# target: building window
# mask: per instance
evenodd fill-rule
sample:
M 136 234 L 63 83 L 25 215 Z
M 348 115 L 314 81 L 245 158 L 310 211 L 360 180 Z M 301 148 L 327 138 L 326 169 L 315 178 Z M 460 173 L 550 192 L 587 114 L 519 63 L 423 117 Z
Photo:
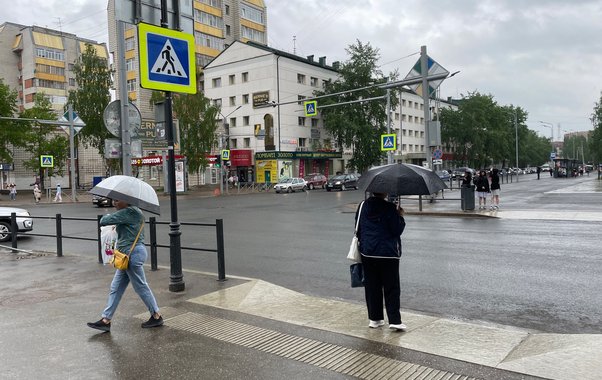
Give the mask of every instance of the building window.
M 241 33 L 242 37 L 260 43 L 265 43 L 265 33 L 263 32 L 243 25 L 241 28 Z
M 230 7 L 229 5 L 225 5 L 225 13 L 226 15 L 230 15 Z
M 64 90 L 66 86 L 66 82 L 53 81 L 49 80 L 37 79 L 37 83 L 36 85 L 37 87 L 41 87 L 55 89 L 59 89 Z
M 207 13 L 197 9 L 194 9 L 194 16 L 195 20 L 205 25 L 220 29 L 223 29 L 223 20 L 222 18 L 209 13 Z
M 74 65 L 73 63 L 69 63 L 68 65 L 68 69 L 69 71 L 73 71 L 74 69 Z
M 221 78 L 213 78 L 212 81 L 213 88 L 217 88 L 221 87 Z
M 242 3 L 240 8 L 241 16 L 241 17 L 252 21 L 263 25 L 264 24 L 264 20 L 263 13 L 261 10 L 254 8 L 246 4 Z
M 234 85 L 235 83 L 235 75 L 229 75 L 229 83 L 230 85 Z
M 76 86 L 76 82 L 75 78 L 69 78 L 69 86 L 73 86 L 72 87 Z
M 249 104 L 249 94 L 243 94 L 242 96 L 242 100 L 243 104 Z
M 318 78 L 312 77 L 310 79 L 310 85 L 313 87 L 318 87 Z
M 243 116 L 243 126 L 248 126 L 250 121 L 250 117 L 248 116 Z
M 130 79 L 132 80 L 127 80 L 127 91 L 129 92 L 133 92 L 137 90 L 137 80 L 135 79 Z
M 51 60 L 64 61 L 64 52 L 56 50 L 45 48 L 38 47 L 37 49 L 36 47 L 36 56 L 42 58 L 50 59 Z
M 408 101 L 408 107 L 411 108 L 412 108 L 413 104 L 413 101 Z M 405 102 L 404 100 L 404 104 L 405 106 Z
M 134 62 L 134 58 L 131 58 L 126 60 L 126 71 L 134 71 L 135 69 Z
M 315 128 L 318 127 L 319 123 L 319 120 L 314 118 L 312 118 L 311 121 L 311 126 Z
M 126 51 L 130 50 L 134 50 L 135 48 L 135 42 L 134 38 L 129 38 L 125 40 L 125 49 Z
M 298 100 L 300 101 L 296 104 L 301 105 L 303 105 L 304 101 L 303 103 L 304 99 L 308 98 L 306 96 L 298 95 Z
M 198 45 L 210 48 L 217 50 L 224 50 L 224 39 L 216 37 L 208 34 L 197 32 L 195 35 L 195 43 Z
M 395 113 L 394 119 L 397 120 L 399 120 L 400 115 L 398 114 L 400 113 Z
M 305 84 L 306 79 L 305 75 L 301 74 L 297 74 L 297 83 L 301 84 Z
M 215 99 L 211 102 L 213 102 L 213 106 L 218 107 L 216 108 L 221 108 L 222 106 L 222 100 L 220 97 L 219 99 Z
M 230 142 L 230 148 L 237 148 L 237 139 L 231 139 Z
M 249 78 L 247 77 L 249 77 L 248 72 L 243 72 L 242 75 L 242 81 L 243 83 L 248 82 Z
M 235 106 L 236 104 L 236 98 L 235 96 L 231 96 L 230 98 L 229 96 L 229 105 L 231 106 Z
M 298 146 L 303 148 L 307 146 L 307 138 L 299 138 L 298 141 Z
M 407 130 L 406 129 L 402 129 L 402 135 L 405 136 L 406 136 Z
M 236 117 L 232 117 L 234 118 L 230 118 L 230 124 L 229 124 L 231 128 L 238 126 L 236 124 Z
M 250 138 L 244 138 L 243 145 L 244 148 L 250 148 Z
M 298 125 L 301 126 L 305 126 L 305 119 L 307 118 L 303 117 L 298 117 Z
M 404 98 L 402 101 L 402 107 L 406 107 L 406 101 Z
M 417 109 L 419 108 L 419 103 L 417 102 L 414 103 L 414 108 Z

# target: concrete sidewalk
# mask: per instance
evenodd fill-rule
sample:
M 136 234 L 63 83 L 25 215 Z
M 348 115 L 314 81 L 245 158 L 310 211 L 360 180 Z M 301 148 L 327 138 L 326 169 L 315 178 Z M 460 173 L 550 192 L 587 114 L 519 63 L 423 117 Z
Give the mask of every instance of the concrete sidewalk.
M 164 327 L 156 329 L 141 329 L 139 324 L 149 316 L 130 286 L 114 319 L 111 334 L 101 334 L 84 324 L 97 319 L 106 301 L 107 291 L 113 272 L 112 268 L 98 264 L 90 257 L 70 255 L 60 258 L 45 254 L 19 255 L 0 249 L 0 329 L 1 377 L 9 379 L 45 378 L 50 379 L 143 378 L 314 379 L 339 379 L 352 377 L 370 379 L 526 379 L 539 377 L 553 379 L 598 379 L 602 369 L 602 336 L 545 334 L 516 328 L 470 321 L 451 320 L 404 311 L 401 317 L 409 327 L 407 333 L 394 332 L 385 328 L 368 329 L 364 305 L 308 296 L 259 280 L 230 277 L 226 282 L 218 282 L 215 274 L 186 271 L 186 292 L 173 294 L 168 291 L 169 270 L 147 271 L 147 277 L 162 309 L 166 322 Z

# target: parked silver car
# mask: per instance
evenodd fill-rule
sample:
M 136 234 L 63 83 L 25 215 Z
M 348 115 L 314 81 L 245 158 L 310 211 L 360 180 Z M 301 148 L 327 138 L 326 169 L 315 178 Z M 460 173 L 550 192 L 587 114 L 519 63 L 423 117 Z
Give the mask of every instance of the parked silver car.
M 290 193 L 294 191 L 301 190 L 305 191 L 307 188 L 307 182 L 303 178 L 294 177 L 288 178 L 282 180 L 274 186 L 275 193 L 286 192 Z
M 11 213 L 16 213 L 16 219 L 18 232 L 25 232 L 33 230 L 33 220 L 30 216 L 30 214 L 27 210 L 19 208 L 7 207 L 0 207 L 0 242 L 4 242 L 11 239 Z

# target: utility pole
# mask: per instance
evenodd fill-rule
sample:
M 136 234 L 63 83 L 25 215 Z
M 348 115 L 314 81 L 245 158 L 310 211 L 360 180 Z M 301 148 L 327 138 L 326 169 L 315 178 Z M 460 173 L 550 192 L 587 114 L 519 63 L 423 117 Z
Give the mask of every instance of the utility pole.
M 75 158 L 74 139 L 75 131 L 74 126 L 73 107 L 71 103 L 69 103 L 68 108 L 69 135 L 70 153 L 70 173 L 72 196 L 72 200 L 74 203 L 77 201 L 76 196 L 76 190 L 75 167 Z
M 386 101 L 387 123 L 387 134 L 391 134 L 391 103 L 390 94 L 391 90 L 387 88 L 386 93 Z M 391 151 L 387 151 L 387 164 L 392 164 L 393 162 L 393 152 Z
M 420 60 L 421 64 L 422 84 L 422 91 L 424 115 L 425 139 L 426 158 L 427 164 L 430 170 L 434 170 L 432 163 L 432 154 L 430 142 L 429 123 L 430 125 L 430 104 L 429 100 L 430 96 L 429 92 L 428 69 L 428 61 L 427 50 L 426 46 L 421 46 L 421 53 Z
M 517 110 L 515 109 L 514 117 L 515 133 L 515 156 L 516 160 L 517 176 L 517 183 L 519 180 L 519 176 L 518 171 L 519 167 L 518 156 L 518 133 L 517 114 Z

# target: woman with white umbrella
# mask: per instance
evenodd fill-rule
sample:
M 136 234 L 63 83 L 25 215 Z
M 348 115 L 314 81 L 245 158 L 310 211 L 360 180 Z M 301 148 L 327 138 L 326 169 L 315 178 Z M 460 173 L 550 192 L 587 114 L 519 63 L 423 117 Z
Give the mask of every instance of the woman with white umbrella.
M 89 327 L 106 332 L 110 332 L 112 318 L 127 287 L 131 281 L 135 291 L 149 310 L 150 317 L 147 322 L 142 323 L 142 329 L 163 326 L 163 320 L 156 300 L 146 280 L 143 266 L 147 256 L 147 251 L 144 243 L 144 216 L 141 210 L 130 203 L 149 204 L 156 203 L 156 209 L 158 213 L 158 200 L 153 189 L 154 199 L 144 199 L 138 198 L 150 185 L 132 177 L 120 176 L 113 176 L 99 183 L 91 192 L 96 194 L 100 193 L 113 199 L 113 203 L 117 212 L 103 216 L 100 221 L 100 226 L 115 225 L 118 236 L 117 249 L 129 255 L 129 264 L 126 270 L 117 269 L 113 278 L 106 307 L 102 313 L 102 318 L 96 322 L 87 323 Z

